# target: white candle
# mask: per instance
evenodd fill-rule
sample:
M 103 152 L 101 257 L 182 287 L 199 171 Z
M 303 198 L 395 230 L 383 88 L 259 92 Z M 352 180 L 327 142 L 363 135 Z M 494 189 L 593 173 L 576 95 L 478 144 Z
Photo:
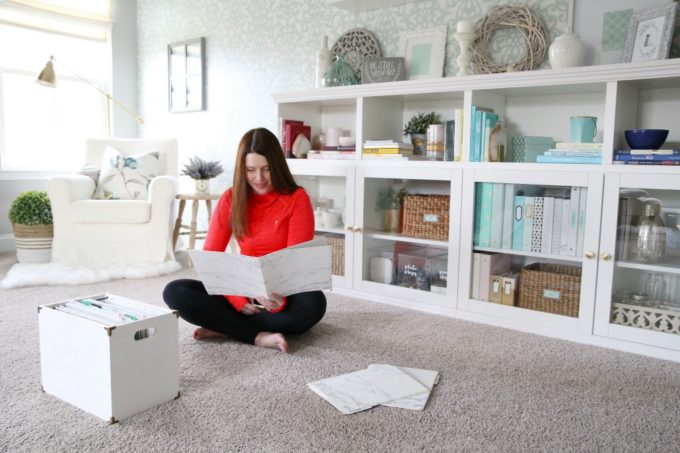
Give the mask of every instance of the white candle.
M 457 22 L 457 32 L 460 33 L 468 33 L 473 31 L 472 21 L 462 20 Z

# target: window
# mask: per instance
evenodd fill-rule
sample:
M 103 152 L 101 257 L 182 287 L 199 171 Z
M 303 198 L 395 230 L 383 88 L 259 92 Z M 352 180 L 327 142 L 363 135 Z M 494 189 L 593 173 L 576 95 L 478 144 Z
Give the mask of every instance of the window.
M 0 6 L 0 80 L 0 171 L 54 171 L 73 170 L 81 167 L 85 138 L 106 136 L 108 128 L 107 98 L 91 86 L 78 78 L 76 74 L 108 93 L 111 68 L 111 54 L 108 29 L 94 19 L 71 19 L 14 5 L 25 1 L 9 2 L 12 7 Z M 52 88 L 35 83 L 36 77 L 52 54 L 56 58 L 54 68 L 57 75 L 57 88 Z M 49 4 L 51 10 L 58 1 L 43 1 L 38 3 Z

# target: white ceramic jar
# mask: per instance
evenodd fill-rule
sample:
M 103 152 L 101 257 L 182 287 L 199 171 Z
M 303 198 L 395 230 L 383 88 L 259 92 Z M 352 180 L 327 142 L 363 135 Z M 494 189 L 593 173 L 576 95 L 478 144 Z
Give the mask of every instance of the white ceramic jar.
M 579 66 L 583 65 L 585 54 L 585 49 L 583 44 L 578 35 L 573 33 L 564 33 L 556 38 L 549 48 L 549 58 L 552 69 L 561 69 Z

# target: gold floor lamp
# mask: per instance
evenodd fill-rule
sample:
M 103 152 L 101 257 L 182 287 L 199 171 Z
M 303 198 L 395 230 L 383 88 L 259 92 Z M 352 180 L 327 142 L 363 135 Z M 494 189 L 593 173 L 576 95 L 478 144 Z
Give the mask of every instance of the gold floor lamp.
M 144 124 L 144 119 L 139 115 L 114 98 L 108 93 L 84 78 L 80 75 L 59 61 L 56 60 L 54 56 L 50 56 L 50 60 L 46 64 L 38 76 L 36 82 L 51 87 L 56 87 L 56 74 L 54 68 L 54 62 L 56 62 L 62 67 L 71 73 L 84 83 L 95 89 L 107 98 L 107 132 L 109 137 L 111 137 L 111 118 L 112 102 L 118 106 L 132 117 L 133 117 L 138 124 Z

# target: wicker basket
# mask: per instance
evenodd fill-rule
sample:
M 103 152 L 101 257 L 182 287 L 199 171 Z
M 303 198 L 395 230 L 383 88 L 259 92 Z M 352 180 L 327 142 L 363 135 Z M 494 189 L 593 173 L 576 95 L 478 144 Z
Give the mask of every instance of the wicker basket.
M 449 222 L 449 211 L 450 197 L 446 195 L 438 195 L 406 194 L 403 199 L 403 218 L 402 235 L 427 239 L 444 240 L 448 240 Z
M 12 224 L 13 229 L 15 238 L 53 238 L 53 224 L 40 224 L 34 225 L 16 224 Z
M 345 264 L 345 240 L 343 236 L 329 235 L 316 235 L 314 239 L 324 239 L 327 244 L 331 246 L 332 258 L 332 274 L 340 276 L 344 276 Z
M 541 263 L 534 263 L 525 267 L 521 271 L 519 290 L 519 307 L 573 317 L 578 317 L 581 281 L 581 267 Z
M 43 263 L 51 261 L 51 254 L 53 235 L 53 224 L 47 224 L 30 225 L 20 224 L 12 224 L 15 238 L 15 243 L 17 256 L 17 260 L 22 263 Z

